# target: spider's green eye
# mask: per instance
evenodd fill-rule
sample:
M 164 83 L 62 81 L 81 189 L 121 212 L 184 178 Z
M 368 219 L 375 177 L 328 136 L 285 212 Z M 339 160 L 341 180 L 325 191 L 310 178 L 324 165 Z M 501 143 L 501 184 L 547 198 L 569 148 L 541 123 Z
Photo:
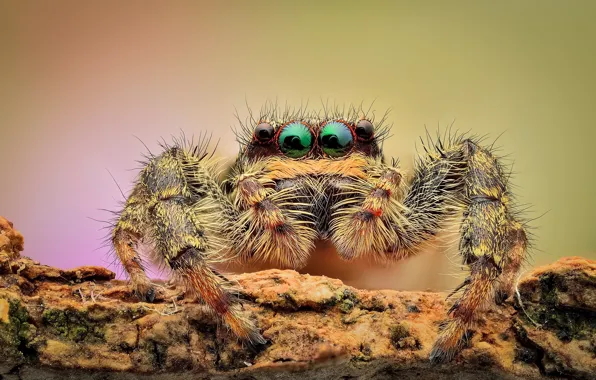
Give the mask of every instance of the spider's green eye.
M 312 146 L 312 142 L 313 138 L 310 129 L 305 125 L 299 122 L 293 122 L 283 127 L 280 133 L 278 141 L 281 151 L 287 156 L 293 158 L 299 158 L 305 156 L 310 150 Z
M 348 153 L 354 144 L 352 132 L 348 126 L 341 122 L 333 121 L 324 125 L 319 135 L 319 143 L 325 153 L 332 157 L 339 157 Z

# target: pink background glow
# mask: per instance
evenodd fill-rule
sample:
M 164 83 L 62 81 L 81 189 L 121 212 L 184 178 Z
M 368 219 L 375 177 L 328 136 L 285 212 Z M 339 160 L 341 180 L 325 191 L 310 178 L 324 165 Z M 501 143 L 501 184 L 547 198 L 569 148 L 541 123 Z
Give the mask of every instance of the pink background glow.
M 208 131 L 221 140 L 218 155 L 231 157 L 238 151 L 231 128 L 235 124 L 234 107 L 245 117 L 245 100 L 256 109 L 268 98 L 295 104 L 308 100 L 315 109 L 322 99 L 342 104 L 372 102 L 380 114 L 392 107 L 393 137 L 386 145 L 387 154 L 402 158 L 404 168 L 410 168 L 417 136 L 424 134 L 424 127 L 446 126 L 456 118 L 456 127 L 495 137 L 504 132 L 498 143 L 515 163 L 515 190 L 521 203 L 533 203 L 531 218 L 549 212 L 535 222 L 536 246 L 531 264 L 545 264 L 560 257 L 575 254 L 596 258 L 594 175 L 596 27 L 591 17 L 596 9 L 593 2 L 578 2 L 571 8 L 560 2 L 505 2 L 499 6 L 483 2 L 395 2 L 392 6 L 370 3 L 243 2 L 61 1 L 5 1 L 0 4 L 0 131 L 0 214 L 10 219 L 25 236 L 25 254 L 45 263 L 65 268 L 88 264 L 108 265 L 111 259 L 100 245 L 105 232 L 95 220 L 110 218 L 101 208 L 116 209 L 120 194 L 107 169 L 127 194 L 143 147 L 135 135 L 156 152 L 158 139 L 185 131 L 188 135 Z M 443 255 L 433 254 L 388 269 L 351 266 L 331 260 L 332 250 L 322 250 L 305 271 L 340 276 L 362 286 L 408 288 L 429 286 L 443 288 L 456 282 L 448 274 L 455 271 Z

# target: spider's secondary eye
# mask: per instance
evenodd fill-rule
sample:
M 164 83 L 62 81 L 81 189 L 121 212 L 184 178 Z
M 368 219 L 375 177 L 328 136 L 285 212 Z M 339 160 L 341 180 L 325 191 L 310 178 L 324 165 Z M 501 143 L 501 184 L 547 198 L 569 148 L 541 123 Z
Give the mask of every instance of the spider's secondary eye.
M 355 132 L 358 138 L 365 141 L 371 140 L 374 134 L 374 127 L 370 121 L 363 119 L 358 122 L 355 129 Z
M 264 122 L 259 124 L 258 124 L 255 130 L 254 134 L 257 140 L 261 142 L 266 142 L 272 139 L 274 135 L 274 128 L 268 123 Z
M 293 122 L 283 127 L 280 133 L 278 141 L 281 151 L 287 156 L 293 158 L 297 158 L 305 156 L 310 150 L 312 146 L 312 135 L 310 129 L 305 125 L 299 122 Z
M 325 153 L 332 157 L 339 157 L 348 153 L 352 147 L 354 141 L 352 133 L 348 126 L 340 122 L 334 121 L 324 125 L 319 135 L 319 143 Z

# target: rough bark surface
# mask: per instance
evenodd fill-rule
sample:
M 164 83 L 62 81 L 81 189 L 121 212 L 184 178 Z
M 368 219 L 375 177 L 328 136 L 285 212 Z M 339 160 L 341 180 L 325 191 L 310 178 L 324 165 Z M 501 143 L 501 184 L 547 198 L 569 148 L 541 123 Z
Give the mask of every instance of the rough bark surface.
M 155 303 L 139 303 L 125 282 L 115 280 L 112 272 L 100 267 L 82 267 L 67 271 L 42 265 L 18 254 L 23 249 L 23 237 L 4 219 L 0 217 L 0 380 L 35 379 L 273 379 L 373 379 L 410 378 L 507 379 L 553 377 L 595 379 L 596 369 L 596 262 L 578 257 L 564 258 L 551 265 L 537 269 L 520 281 L 519 294 L 498 307 L 485 312 L 470 335 L 467 347 L 450 363 L 431 366 L 428 356 L 448 307 L 443 293 L 357 290 L 330 278 L 304 275 L 288 270 L 271 270 L 233 277 L 243 288 L 246 313 L 256 319 L 269 343 L 258 347 L 242 347 L 205 307 L 181 296 L 181 291 L 163 286 Z

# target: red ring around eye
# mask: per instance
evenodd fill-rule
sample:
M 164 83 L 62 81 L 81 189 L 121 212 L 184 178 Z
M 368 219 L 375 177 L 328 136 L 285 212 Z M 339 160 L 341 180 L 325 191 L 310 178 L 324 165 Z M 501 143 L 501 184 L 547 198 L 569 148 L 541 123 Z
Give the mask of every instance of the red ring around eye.
M 334 157 L 335 158 L 344 156 L 351 152 L 354 145 L 355 135 L 354 131 L 350 124 L 343 120 L 334 120 L 323 123 L 319 132 L 318 142 L 323 152 L 326 156 Z
M 292 158 L 301 158 L 308 154 L 312 149 L 314 145 L 314 134 L 312 128 L 304 122 L 300 121 L 290 121 L 282 126 L 277 132 L 275 138 L 278 149 L 286 156 Z

